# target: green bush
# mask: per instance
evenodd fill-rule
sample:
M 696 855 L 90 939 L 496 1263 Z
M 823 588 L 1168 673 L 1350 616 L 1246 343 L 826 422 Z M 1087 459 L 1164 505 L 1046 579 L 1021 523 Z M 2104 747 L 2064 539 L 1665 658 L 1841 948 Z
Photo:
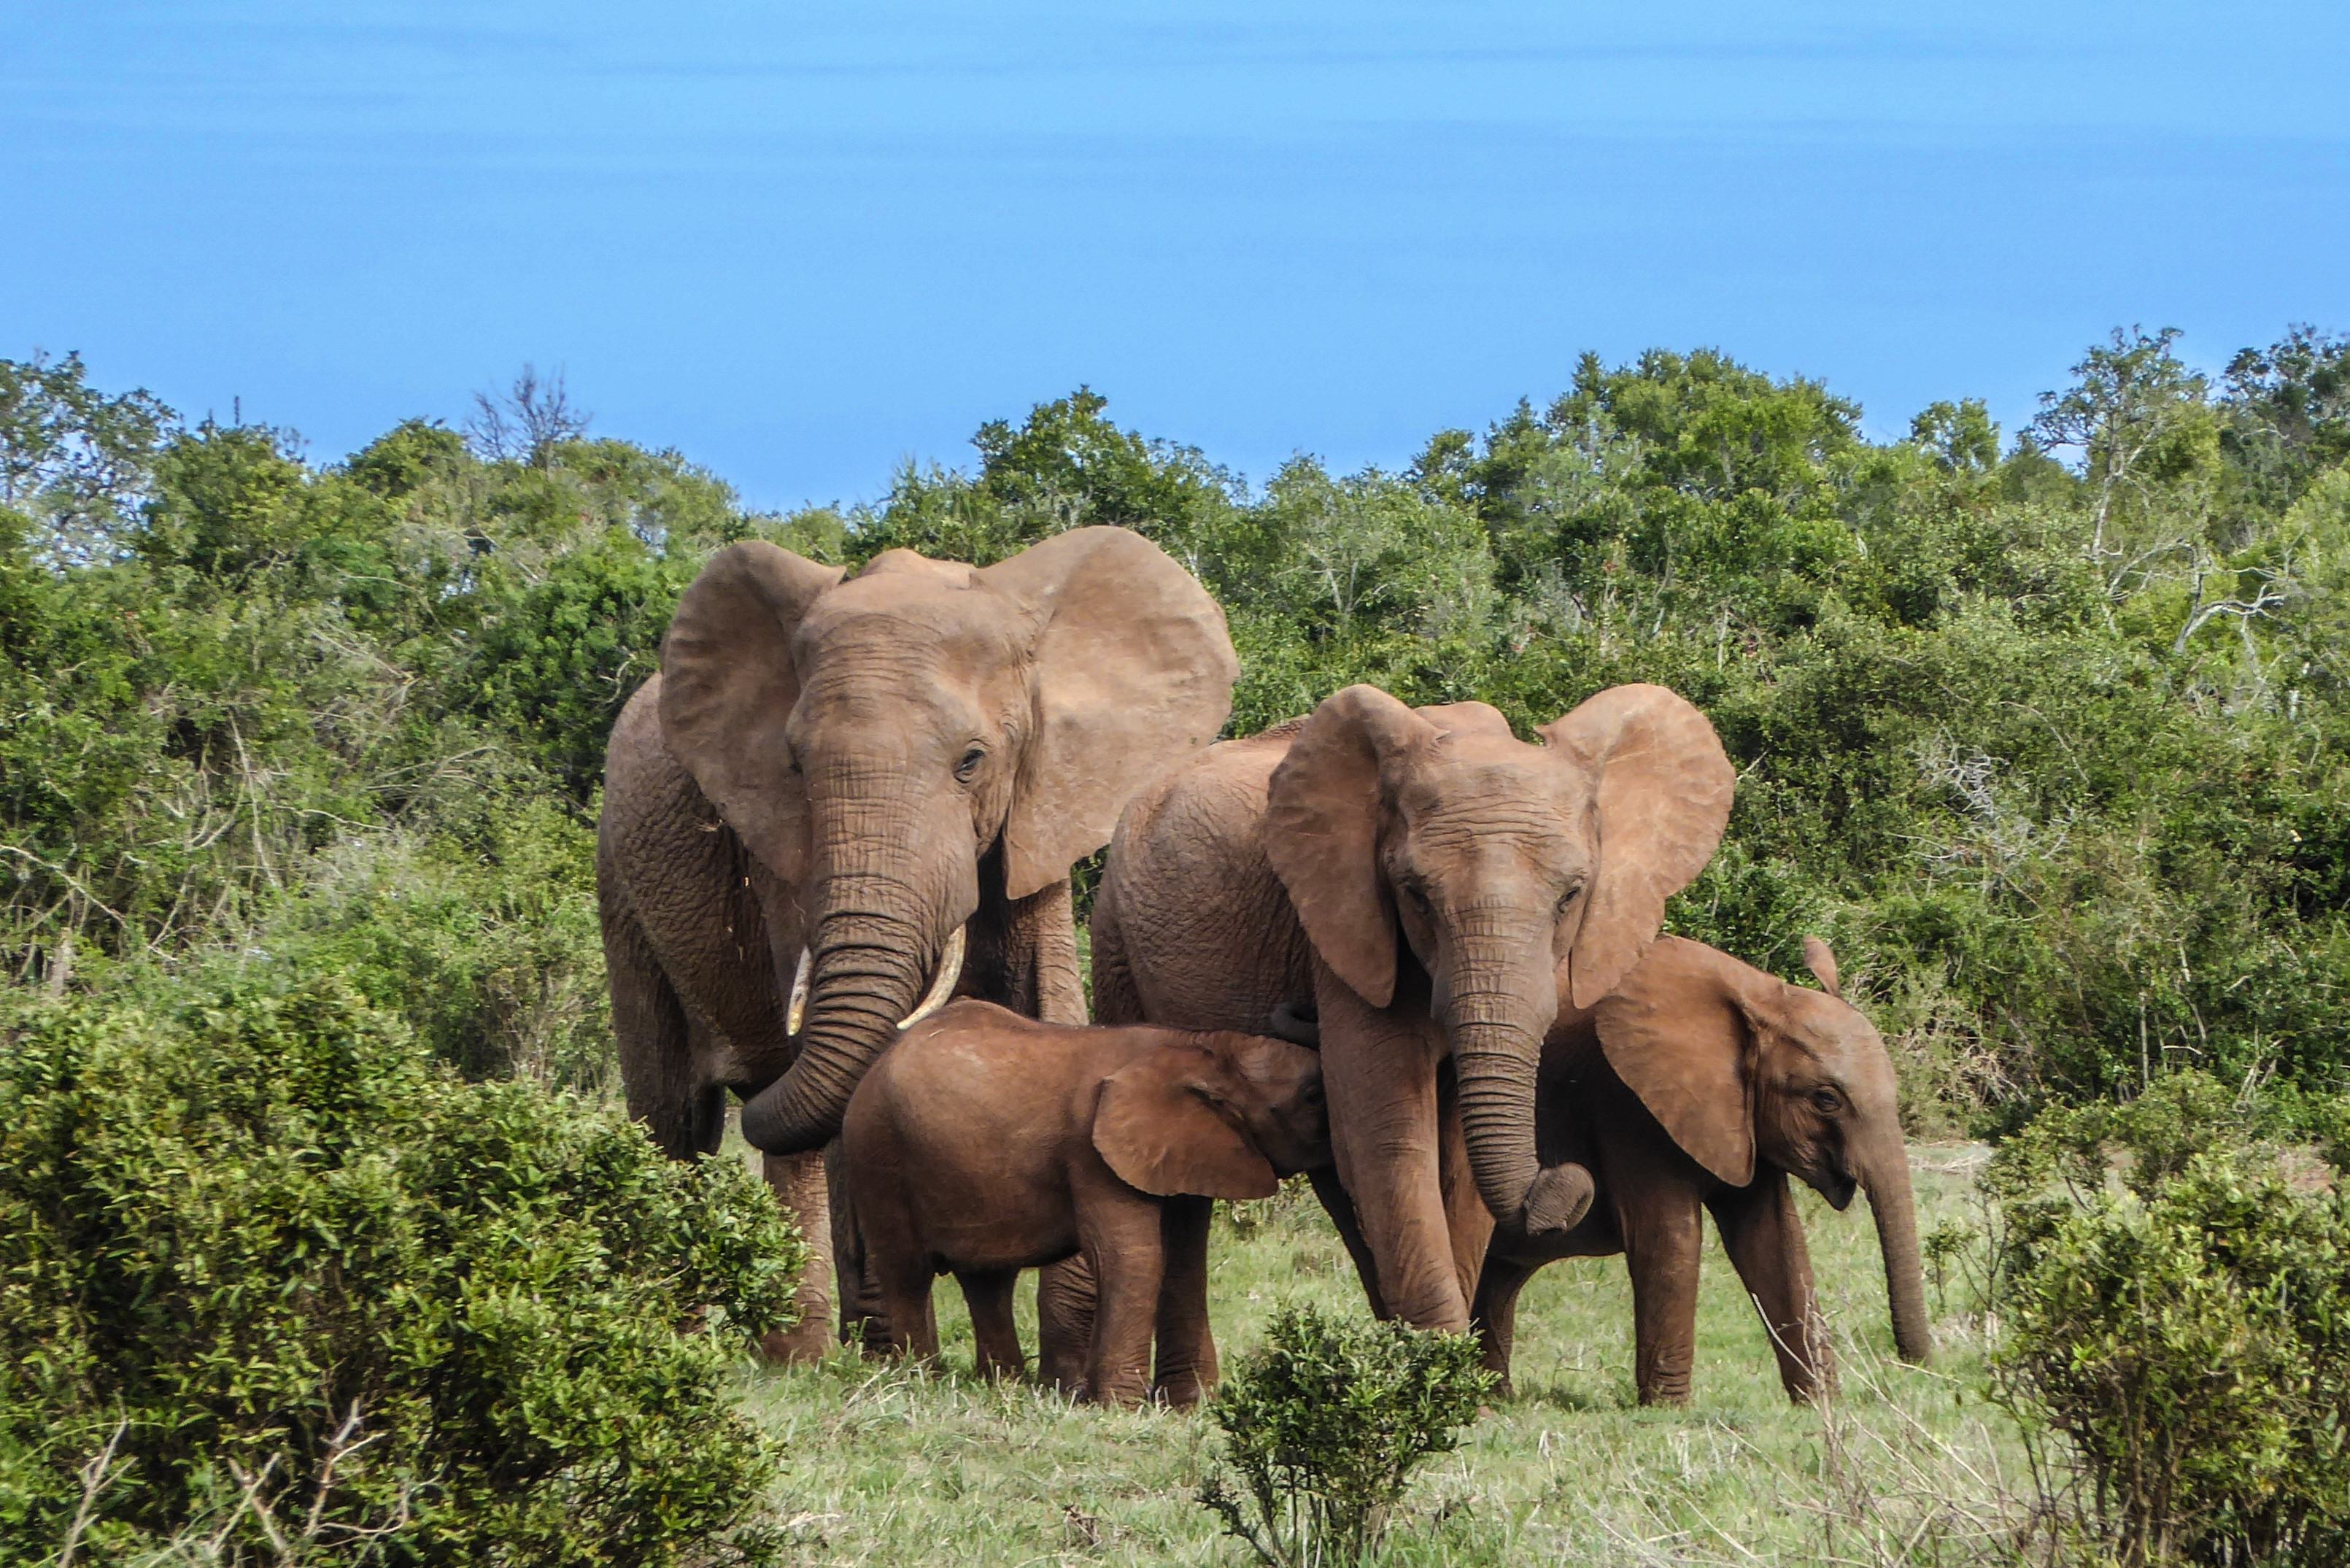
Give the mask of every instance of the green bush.
M 2091 1533 L 2124 1563 L 2336 1563 L 2350 1556 L 2350 1200 L 2337 1148 L 2330 1168 L 2293 1133 L 2293 1122 L 2340 1121 L 2334 1107 L 2255 1108 L 2208 1077 L 2180 1074 L 2131 1106 L 2062 1109 L 2045 1114 L 1998 1154 L 1986 1182 L 2005 1223 L 1993 1300 L 2007 1327 L 1993 1361 L 1996 1393 L 2028 1427 L 2053 1430 Z
M 401 1019 L 433 1055 L 470 1078 L 526 1076 L 557 1086 L 594 1090 L 610 1085 L 614 1054 L 593 871 L 594 831 L 552 800 L 485 798 L 466 829 L 420 842 L 388 836 L 346 846 L 320 861 L 304 888 L 272 905 L 250 945 L 296 967 L 340 974 L 371 1004 Z
M 1378 1544 L 1419 1463 L 1455 1446 L 1457 1429 L 1473 1420 L 1492 1383 L 1471 1336 L 1418 1332 L 1399 1323 L 1363 1324 L 1292 1307 L 1274 1314 L 1263 1346 L 1242 1362 L 1217 1393 L 1210 1410 L 1223 1433 L 1226 1457 L 1241 1485 L 1236 1492 L 1221 1469 L 1203 1485 L 1200 1500 L 1270 1568 L 1359 1563 Z
M 772 1469 L 763 1441 L 726 1393 L 731 1358 L 750 1337 L 789 1321 L 803 1249 L 764 1189 L 736 1165 L 671 1163 L 615 1110 L 520 1081 L 470 1085 L 432 1062 L 404 1028 L 332 980 L 275 986 L 235 974 L 183 983 L 168 1012 L 93 1001 L 18 1007 L 0 1047 L 0 1561 L 130 1561 L 195 1525 L 220 1536 L 227 1558 L 359 1563 L 635 1564 L 764 1554 L 755 1510 Z

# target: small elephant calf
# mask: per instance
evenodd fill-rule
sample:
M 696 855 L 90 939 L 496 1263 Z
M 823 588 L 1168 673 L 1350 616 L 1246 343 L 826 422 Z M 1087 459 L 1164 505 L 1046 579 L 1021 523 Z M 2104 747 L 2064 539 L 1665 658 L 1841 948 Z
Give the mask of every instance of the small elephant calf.
M 1797 1400 L 1814 1398 L 1833 1376 L 1828 1345 L 1816 1336 L 1816 1296 L 1804 1234 L 1788 1187 L 1791 1176 L 1810 1185 L 1838 1210 L 1865 1190 L 1876 1219 L 1897 1347 L 1905 1361 L 1924 1362 L 1930 1355 L 1909 1165 L 1899 1120 L 1894 1066 L 1877 1030 L 1843 998 L 1834 953 L 1815 938 L 1804 947 L 1820 990 L 1790 984 L 1700 942 L 1661 937 L 1614 992 L 1586 1013 L 1565 1012 L 1546 1041 L 1540 1064 L 1537 1135 L 1543 1160 L 1579 1160 L 1597 1175 L 1598 1195 L 1585 1220 L 1567 1235 L 1534 1240 L 1497 1228 L 1488 1246 L 1473 1311 L 1489 1368 L 1508 1381 L 1518 1294 L 1535 1271 L 1558 1257 L 1626 1254 L 1633 1285 L 1637 1389 L 1642 1404 L 1680 1404 L 1688 1398 L 1695 1343 L 1702 1212 L 1711 1210 L 1731 1262 L 1771 1332 L 1784 1387 Z
M 1282 1176 L 1330 1163 L 1318 1054 L 1296 1044 L 1258 1036 L 1148 1027 L 1078 1027 L 1041 1023 L 984 1002 L 959 1001 L 908 1031 L 866 1075 L 847 1107 L 840 1148 L 868 1270 L 882 1296 L 893 1349 L 932 1356 L 938 1346 L 929 1295 L 937 1273 L 954 1272 L 971 1308 L 981 1373 L 1018 1374 L 1025 1367 L 1011 1310 L 1016 1272 L 1083 1253 L 1099 1283 L 1085 1389 L 1099 1404 L 1130 1405 L 1154 1391 L 1149 1363 L 1154 1330 L 1159 1353 L 1155 1391 L 1170 1404 L 1194 1403 L 1215 1376 L 1206 1324 L 1206 1241 L 1212 1199 L 1270 1197 Z

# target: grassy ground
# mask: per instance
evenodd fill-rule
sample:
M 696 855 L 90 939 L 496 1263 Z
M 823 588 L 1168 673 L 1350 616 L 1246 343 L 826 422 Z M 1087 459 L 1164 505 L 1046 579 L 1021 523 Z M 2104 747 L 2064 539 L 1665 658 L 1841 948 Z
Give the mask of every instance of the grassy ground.
M 1781 1392 L 1764 1332 L 1717 1247 L 1706 1260 L 1694 1400 L 1683 1410 L 1641 1410 L 1633 1404 L 1628 1284 L 1619 1258 L 1555 1264 L 1529 1287 L 1521 1308 L 1515 1398 L 1482 1421 L 1421 1476 L 1390 1554 L 1399 1563 L 1783 1563 L 1960 1562 L 1971 1538 L 2004 1520 L 2022 1477 L 2012 1432 L 1974 1397 L 1980 1342 L 1955 1281 L 1938 1323 L 1939 1364 L 1929 1371 L 1892 1362 L 1873 1229 L 1861 1205 L 1839 1216 L 1805 1191 L 1802 1198 L 1825 1307 L 1842 1349 L 1844 1396 L 1826 1412 L 1791 1407 Z M 937 1295 L 945 1369 L 931 1374 L 839 1356 L 816 1368 L 746 1372 L 749 1406 L 782 1438 L 786 1457 L 777 1495 L 810 1561 L 854 1563 L 1242 1563 L 1247 1555 L 1192 1499 L 1214 1452 L 1213 1423 L 1202 1415 L 1077 1408 L 1028 1386 L 991 1386 L 972 1377 L 969 1326 L 951 1281 Z M 1364 1310 L 1344 1252 L 1309 1194 L 1297 1191 L 1219 1217 L 1211 1298 L 1226 1365 L 1253 1345 L 1271 1310 L 1289 1301 Z M 1949 1145 L 1917 1151 L 1922 1227 L 1968 1212 L 1969 1174 L 1981 1151 Z M 1033 1280 L 1023 1291 L 1024 1333 L 1034 1355 Z

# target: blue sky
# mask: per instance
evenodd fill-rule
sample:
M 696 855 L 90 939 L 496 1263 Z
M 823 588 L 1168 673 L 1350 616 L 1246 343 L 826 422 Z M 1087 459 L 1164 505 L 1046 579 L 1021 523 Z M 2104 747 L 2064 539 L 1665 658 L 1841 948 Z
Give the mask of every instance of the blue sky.
M 1483 423 L 1565 386 L 1577 355 L 1712 344 L 1764 370 L 1823 377 L 1887 435 L 1936 397 L 1983 396 L 2010 428 L 2113 325 L 2180 326 L 2189 357 L 2211 368 L 2298 320 L 2350 330 L 2350 8 L 2335 5 L 606 5 L 0 3 L 0 356 L 80 350 L 106 386 L 146 385 L 181 409 L 295 426 L 328 459 L 413 413 L 463 421 L 472 389 L 559 365 L 600 431 L 682 449 L 765 506 L 875 496 L 902 458 L 963 462 L 976 424 L 1090 382 L 1125 423 L 1185 441 L 1260 480 L 1297 450 L 1345 467 L 1403 464 L 1434 429 Z

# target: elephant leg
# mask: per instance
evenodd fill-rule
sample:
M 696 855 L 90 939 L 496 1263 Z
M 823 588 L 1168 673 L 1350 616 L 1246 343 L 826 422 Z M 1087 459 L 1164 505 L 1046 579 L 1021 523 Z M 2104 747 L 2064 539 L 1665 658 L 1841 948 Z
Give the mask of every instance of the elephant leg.
M 1616 1203 L 1634 1297 L 1636 1389 L 1642 1406 L 1685 1404 L 1690 1395 L 1702 1236 L 1699 1194 L 1669 1179 L 1645 1179 L 1610 1168 L 1609 1180 L 1624 1182 Z
M 1815 1291 L 1806 1242 L 1785 1172 L 1766 1168 L 1748 1189 L 1721 1189 L 1708 1199 L 1727 1252 L 1771 1334 L 1783 1384 L 1792 1400 L 1804 1403 L 1835 1391 L 1833 1350 L 1819 1332 Z
M 1082 1252 L 1040 1270 L 1038 1288 L 1039 1335 L 1039 1379 L 1072 1398 L 1083 1391 L 1097 1307 L 1097 1278 L 1088 1259 Z
M 1173 1407 L 1188 1407 L 1197 1404 L 1219 1381 L 1219 1366 L 1207 1306 L 1207 1254 L 1213 1200 L 1197 1197 L 1180 1197 L 1167 1200 L 1162 1209 L 1163 1269 L 1157 1308 L 1155 1397 Z
M 1014 961 L 1025 970 L 1024 1000 L 1031 1005 L 1018 1009 L 1047 1023 L 1084 1025 L 1089 1021 L 1075 936 L 1072 888 L 1065 877 L 1026 898 L 1011 903 L 1007 929 Z
M 1128 1190 L 1113 1190 L 1106 1182 L 1079 1195 L 1081 1244 L 1100 1285 L 1087 1368 L 1086 1395 L 1092 1402 L 1119 1408 L 1139 1404 L 1149 1393 L 1151 1341 L 1158 1316 L 1164 1262 L 1160 1203 Z
M 602 929 L 616 1037 L 629 1115 L 646 1127 L 656 1146 L 673 1158 L 686 1159 L 716 1151 L 724 1132 L 724 1089 L 702 1080 L 686 1013 L 675 987 L 661 968 L 639 921 L 625 906 L 609 872 L 601 872 L 600 896 Z
M 1370 1007 L 1317 962 L 1316 989 L 1322 1031 L 1325 1085 L 1337 1173 L 1355 1207 L 1376 1272 L 1379 1296 L 1395 1315 L 1415 1327 L 1461 1333 L 1469 1324 L 1467 1296 L 1454 1255 L 1440 1168 L 1437 1064 L 1443 1049 L 1442 1037 L 1426 1019 Z
M 890 1346 L 884 1303 L 857 1219 L 856 1197 L 844 1167 L 839 1140 L 835 1139 L 824 1150 L 831 1222 L 830 1233 L 838 1304 L 838 1342 L 858 1347 L 868 1358 L 885 1354 Z
M 771 1333 L 762 1340 L 762 1355 L 769 1361 L 785 1365 L 806 1364 L 820 1359 L 834 1342 L 831 1290 L 833 1272 L 834 1236 L 824 1154 L 813 1152 L 790 1156 L 763 1155 L 763 1175 L 783 1208 L 793 1219 L 810 1252 L 795 1293 L 800 1319 L 793 1328 Z
M 983 858 L 980 869 L 981 901 L 967 928 L 970 946 L 958 994 L 980 997 L 1044 1022 L 1083 1025 L 1087 1021 L 1083 972 L 1077 958 L 1071 885 L 1066 877 L 1021 899 L 1003 897 L 1003 849 L 999 844 Z
M 975 1371 L 982 1377 L 1022 1378 L 1025 1373 L 1025 1358 L 1019 1343 L 1013 1308 L 1013 1296 L 1017 1270 L 958 1272 L 956 1277 L 963 1293 L 973 1327 L 976 1348 Z
M 1334 1167 L 1323 1167 L 1308 1173 L 1308 1179 L 1334 1225 L 1356 1269 L 1374 1317 L 1385 1322 L 1394 1315 L 1387 1307 L 1378 1289 L 1376 1263 L 1364 1237 L 1357 1210 Z
M 920 1260 L 877 1260 L 876 1269 L 887 1322 L 887 1343 L 891 1353 L 931 1362 L 938 1355 L 938 1342 L 932 1303 L 933 1275 Z
M 1495 1394 L 1505 1398 L 1513 1393 L 1511 1376 L 1516 1303 L 1523 1288 L 1539 1267 L 1503 1255 L 1490 1246 L 1480 1274 L 1472 1312 L 1472 1322 L 1481 1344 L 1482 1367 L 1496 1377 Z
M 1454 1267 L 1464 1300 L 1474 1295 L 1495 1224 L 1493 1218 L 1478 1190 L 1469 1161 L 1466 1140 L 1459 1111 L 1456 1080 L 1450 1061 L 1440 1063 L 1438 1076 L 1439 1157 L 1440 1184 Z

